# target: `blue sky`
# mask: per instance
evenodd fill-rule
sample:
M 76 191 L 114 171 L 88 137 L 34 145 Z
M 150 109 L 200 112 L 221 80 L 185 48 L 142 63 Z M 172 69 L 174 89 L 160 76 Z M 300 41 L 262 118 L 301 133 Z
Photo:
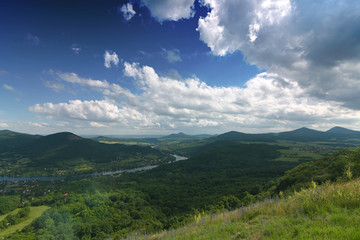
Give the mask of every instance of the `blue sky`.
M 29 1 L 5 0 L 0 2 L 0 128 L 23 132 L 45 134 L 62 131 L 69 131 L 79 134 L 163 134 L 182 131 L 189 134 L 204 133 L 220 133 L 232 130 L 247 132 L 274 132 L 288 130 L 304 126 L 322 130 L 338 125 L 354 129 L 360 129 L 360 83 L 360 3 L 353 1 L 261 0 L 237 1 L 206 0 L 202 1 L 184 0 L 85 1 Z

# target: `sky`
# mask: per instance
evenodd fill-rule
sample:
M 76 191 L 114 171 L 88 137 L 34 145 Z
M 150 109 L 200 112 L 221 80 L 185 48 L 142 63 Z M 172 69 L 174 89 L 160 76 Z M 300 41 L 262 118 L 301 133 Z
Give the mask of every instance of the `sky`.
M 110 135 L 161 135 L 179 132 L 190 134 L 218 134 L 233 130 L 250 133 L 279 132 L 304 127 L 320 130 L 328 130 L 336 125 L 360 131 L 360 2 L 352 0 L 208 0 L 90 0 L 86 1 L 74 0 L 1 0 L 0 5 L 0 129 L 36 134 L 48 134 L 65 131 L 81 134 Z

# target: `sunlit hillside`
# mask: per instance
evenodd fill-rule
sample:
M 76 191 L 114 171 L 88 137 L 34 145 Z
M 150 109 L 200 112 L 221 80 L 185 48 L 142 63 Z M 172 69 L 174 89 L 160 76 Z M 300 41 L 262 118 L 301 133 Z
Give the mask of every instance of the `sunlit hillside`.
M 360 239 L 360 179 L 356 179 L 348 182 L 327 183 L 321 186 L 317 186 L 313 181 L 310 188 L 296 192 L 289 196 L 285 197 L 281 196 L 267 199 L 263 201 L 250 204 L 232 211 L 221 212 L 216 214 L 199 214 L 194 216 L 194 221 L 184 227 L 150 235 L 137 235 L 136 233 L 129 235 L 127 239 L 239 239 L 333 239 Z

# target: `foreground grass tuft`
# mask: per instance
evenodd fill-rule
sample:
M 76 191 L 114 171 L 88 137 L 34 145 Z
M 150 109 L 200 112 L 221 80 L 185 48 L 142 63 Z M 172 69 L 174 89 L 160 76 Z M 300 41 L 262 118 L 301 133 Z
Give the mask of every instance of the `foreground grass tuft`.
M 360 239 L 360 180 L 356 179 L 348 182 L 334 183 L 326 183 L 320 187 L 314 184 L 311 188 L 297 192 L 290 196 L 282 198 L 277 198 L 269 199 L 240 208 L 233 211 L 207 215 L 197 216 L 194 222 L 178 229 L 174 229 L 151 235 L 141 235 L 133 234 L 128 236 L 127 239 L 213 239 L 329 239 Z

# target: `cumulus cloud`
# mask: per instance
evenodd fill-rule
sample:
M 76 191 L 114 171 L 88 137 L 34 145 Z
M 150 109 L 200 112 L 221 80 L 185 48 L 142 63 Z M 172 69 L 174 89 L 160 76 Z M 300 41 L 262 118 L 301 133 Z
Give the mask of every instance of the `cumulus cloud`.
M 0 122 L 0 127 L 3 128 L 7 128 L 10 126 L 6 123 Z
M 110 68 L 111 67 L 111 63 L 115 65 L 116 66 L 118 65 L 119 61 L 118 55 L 114 52 L 110 53 L 108 50 L 106 50 L 104 56 L 104 65 L 106 68 Z
M 124 4 L 120 9 L 120 13 L 121 12 L 126 21 L 128 21 L 133 18 L 136 13 L 133 8 L 133 5 L 130 3 L 126 3 L 128 4 Z
M 360 31 L 358 27 L 360 23 L 360 16 L 359 11 L 360 3 L 348 0 L 342 1 L 278 0 L 242 1 L 231 0 L 227 1 L 215 0 L 203 0 L 204 4 L 208 6 L 210 11 L 206 17 L 199 19 L 197 29 L 200 34 L 200 39 L 206 43 L 214 54 L 221 56 L 237 51 L 241 51 L 249 63 L 297 83 L 304 92 L 310 96 L 327 101 L 333 101 L 352 109 L 360 109 L 360 105 L 355 103 L 360 102 L 360 79 L 359 75 L 360 49 Z
M 130 109 L 125 107 L 121 108 L 114 104 L 110 101 L 106 100 L 95 100 L 87 101 L 75 100 L 71 100 L 67 103 L 61 103 L 55 104 L 51 103 L 37 104 L 29 108 L 31 112 L 46 114 L 58 119 L 67 119 L 84 120 L 92 122 L 115 122 L 120 123 L 126 125 L 130 121 L 136 121 L 140 120 L 142 115 L 134 109 Z
M 50 125 L 48 123 L 44 123 L 32 122 L 28 122 L 28 125 L 32 127 L 37 127 L 42 128 L 47 127 Z
M 180 51 L 178 49 L 168 50 L 167 50 L 163 48 L 162 51 L 163 57 L 170 63 L 178 62 L 182 61 L 182 59 L 180 55 Z
M 44 114 L 54 120 L 63 121 L 77 120 L 87 122 L 95 127 L 104 127 L 110 124 L 131 129 L 178 129 L 205 128 L 210 132 L 212 128 L 215 132 L 244 128 L 260 132 L 265 130 L 297 128 L 304 125 L 309 126 L 316 122 L 342 123 L 346 122 L 359 123 L 360 113 L 347 109 L 342 108 L 338 103 L 331 101 L 322 101 L 308 95 L 298 82 L 283 77 L 275 73 L 264 72 L 249 80 L 244 88 L 236 87 L 222 87 L 210 86 L 196 78 L 178 79 L 159 75 L 152 67 L 142 66 L 138 63 L 132 63 L 124 62 L 124 75 L 133 79 L 139 88 L 135 93 L 116 84 L 110 84 L 106 81 L 95 80 L 82 78 L 73 73 L 57 73 L 58 77 L 64 81 L 90 88 L 102 93 L 104 99 L 87 101 L 79 100 L 74 100 L 64 103 L 49 103 L 37 104 L 29 108 L 31 112 Z
M 160 22 L 167 21 L 176 21 L 182 19 L 187 19 L 193 17 L 195 12 L 194 7 L 194 0 L 159 0 L 155 1 L 149 0 L 142 0 L 143 4 L 150 10 L 152 16 Z

